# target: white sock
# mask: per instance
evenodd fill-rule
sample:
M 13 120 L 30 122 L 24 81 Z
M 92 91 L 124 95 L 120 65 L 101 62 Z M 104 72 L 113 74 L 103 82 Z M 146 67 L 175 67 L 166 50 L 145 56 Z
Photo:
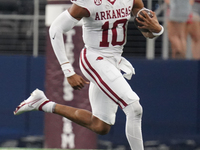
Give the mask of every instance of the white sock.
M 48 102 L 42 106 L 42 109 L 44 112 L 53 113 L 55 108 L 56 103 L 51 101 Z
M 132 150 L 144 150 L 142 134 L 141 128 L 142 108 L 139 102 L 140 101 L 137 101 L 129 105 L 125 108 L 122 110 L 125 112 L 126 116 L 126 136 L 130 145 Z

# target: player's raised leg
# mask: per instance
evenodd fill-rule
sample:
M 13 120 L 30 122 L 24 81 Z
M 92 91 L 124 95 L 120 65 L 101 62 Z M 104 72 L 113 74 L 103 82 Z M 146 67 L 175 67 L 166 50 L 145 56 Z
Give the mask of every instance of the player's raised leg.
M 50 113 L 54 113 L 67 118 L 72 121 L 93 131 L 97 133 L 98 134 L 106 134 L 108 133 L 110 129 L 110 125 L 109 125 L 106 123 L 97 118 L 98 117 L 93 116 L 91 112 L 86 110 L 72 107 L 64 105 L 58 104 L 49 100 L 48 99 L 45 95 L 43 91 L 36 89 L 36 90 L 32 92 L 31 96 L 26 100 L 25 100 L 18 106 L 14 112 L 14 115 L 18 115 L 26 112 L 33 111 L 37 111 L 37 110 L 46 112 Z
M 103 135 L 108 133 L 110 131 L 111 125 L 108 124 L 104 122 L 98 118 L 94 116 L 93 116 L 91 112 L 86 110 L 72 107 L 64 105 L 56 104 L 56 106 L 54 112 L 56 114 L 63 116 L 76 123 L 89 129 L 98 134 L 99 134 Z

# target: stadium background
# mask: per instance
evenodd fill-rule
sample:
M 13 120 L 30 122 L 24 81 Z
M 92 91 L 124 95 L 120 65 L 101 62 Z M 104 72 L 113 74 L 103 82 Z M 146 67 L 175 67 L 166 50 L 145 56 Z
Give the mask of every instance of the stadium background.
M 87 88 L 81 94 L 75 93 L 75 97 L 70 97 L 69 92 L 67 96 L 65 91 L 72 91 L 63 78 L 62 73 L 59 69 L 57 62 L 52 52 L 48 37 L 47 6 L 51 4 L 68 4 L 69 1 L 22 0 L 21 0 L 0 0 L 0 83 L 1 108 L 0 111 L 0 147 L 26 147 L 71 148 L 87 149 L 92 147 L 104 149 L 129 149 L 124 132 L 124 128 L 125 116 L 119 108 L 115 126 L 113 126 L 109 134 L 104 136 L 98 136 L 61 118 L 39 112 L 32 112 L 16 116 L 12 113 L 16 106 L 24 99 L 37 87 L 45 91 L 52 99 L 57 98 L 61 99 L 64 94 L 63 99 L 74 99 L 69 102 L 61 102 L 89 109 L 86 93 Z M 142 105 L 144 109 L 143 122 L 143 131 L 145 150 L 200 150 L 200 61 L 191 60 L 190 47 L 188 47 L 187 60 L 170 60 L 170 47 L 166 33 L 155 40 L 146 40 L 135 27 L 131 21 L 129 24 L 128 40 L 124 50 L 124 56 L 132 63 L 136 70 L 136 74 L 129 83 L 140 97 Z M 75 28 L 71 35 L 66 35 L 66 47 L 70 50 L 76 49 L 71 58 L 78 57 L 78 51 L 82 46 L 80 26 Z M 162 0 L 143 0 L 145 6 L 157 12 L 159 21 L 165 26 L 165 6 Z M 63 122 L 65 122 L 66 127 L 65 131 L 69 137 L 71 129 L 77 138 L 75 145 L 69 143 L 67 144 L 61 142 L 61 136 L 63 128 Z M 85 100 L 76 101 L 78 94 Z M 73 62 L 77 70 L 77 62 Z M 73 36 L 71 41 L 67 36 Z M 58 13 L 53 11 L 50 15 Z M 52 117 L 56 119 L 51 121 Z

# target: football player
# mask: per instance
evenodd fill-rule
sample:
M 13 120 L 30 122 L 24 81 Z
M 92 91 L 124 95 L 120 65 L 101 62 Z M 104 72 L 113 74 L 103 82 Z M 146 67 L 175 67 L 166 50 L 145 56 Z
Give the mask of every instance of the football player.
M 92 109 L 92 112 L 85 110 L 55 103 L 56 102 L 49 101 L 42 91 L 36 89 L 29 98 L 20 104 L 15 110 L 14 114 L 17 115 L 27 111 L 38 110 L 42 110 L 46 112 L 54 113 L 65 117 L 80 125 L 85 127 L 99 134 L 107 134 L 112 126 L 115 122 L 116 114 L 118 106 L 123 110 L 126 116 L 126 136 L 132 150 L 143 150 L 143 141 L 141 128 L 142 108 L 139 101 L 139 97 L 131 88 L 125 78 L 130 79 L 135 72 L 133 67 L 126 59 L 122 57 L 123 47 L 126 43 L 127 25 L 132 13 L 135 16 L 142 18 L 140 20 L 136 19 L 140 24 L 139 29 L 148 29 L 148 32 L 141 32 L 147 38 L 153 38 L 162 34 L 164 30 L 157 20 L 156 14 L 152 11 L 153 17 L 150 17 L 145 11 L 143 17 L 139 12 L 145 9 L 142 0 L 70 0 L 73 4 L 70 8 L 59 15 L 52 24 L 49 31 L 52 45 L 56 56 L 60 64 L 65 76 L 72 87 L 77 90 L 81 90 L 85 84 L 90 84 L 89 91 L 89 98 Z M 84 75 L 90 82 L 90 83 L 75 72 L 65 53 L 63 38 L 63 33 L 68 31 L 74 27 L 82 18 L 83 23 L 82 27 L 83 31 L 83 38 L 85 45 L 80 54 L 80 68 Z M 123 76 L 120 70 L 122 70 L 126 73 Z

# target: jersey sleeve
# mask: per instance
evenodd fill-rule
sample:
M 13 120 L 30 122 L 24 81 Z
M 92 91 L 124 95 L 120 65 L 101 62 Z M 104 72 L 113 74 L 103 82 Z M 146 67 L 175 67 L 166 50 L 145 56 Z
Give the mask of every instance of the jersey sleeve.
M 88 11 L 91 15 L 93 11 L 93 9 L 91 5 L 89 5 L 91 1 L 92 0 L 70 0 L 71 2 L 75 4 L 88 10 Z M 91 7 L 90 8 L 90 6 L 91 6 Z

